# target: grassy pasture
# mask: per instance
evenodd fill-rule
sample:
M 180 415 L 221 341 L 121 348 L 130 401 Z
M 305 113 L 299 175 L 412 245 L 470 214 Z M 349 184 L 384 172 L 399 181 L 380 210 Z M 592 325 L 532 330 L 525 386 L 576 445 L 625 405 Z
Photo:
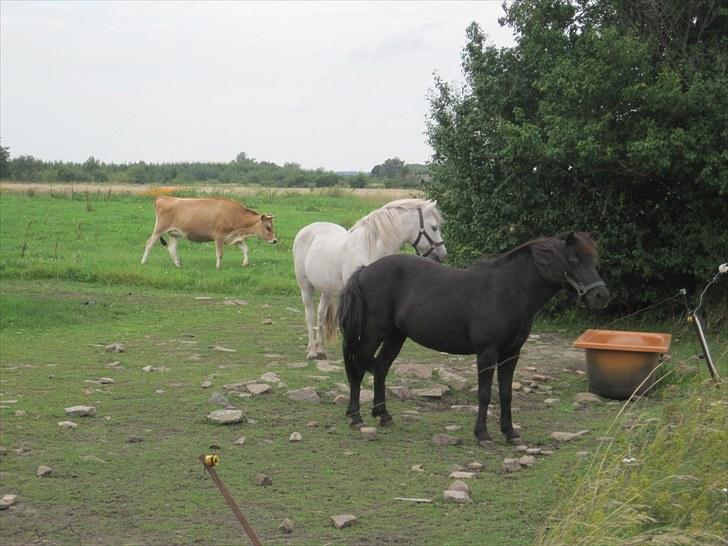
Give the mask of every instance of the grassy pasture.
M 227 248 L 222 271 L 215 271 L 213 245 L 179 244 L 183 269 L 174 269 L 165 249 L 156 246 L 146 267 L 138 263 L 155 219 L 150 198 L 100 194 L 69 197 L 0 193 L 0 199 L 0 494 L 19 494 L 18 504 L 0 513 L 0 537 L 2 544 L 246 544 L 238 524 L 198 462 L 199 453 L 217 451 L 223 459 L 218 472 L 266 544 L 439 545 L 534 544 L 561 497 L 568 496 L 591 461 L 576 452 L 595 452 L 621 405 L 614 403 L 574 409 L 573 394 L 585 390 L 585 378 L 572 372 L 581 365 L 580 355 L 568 348 L 574 331 L 553 332 L 555 325 L 541 324 L 541 341 L 528 342 L 518 375 L 529 365 L 551 375 L 552 393 L 515 393 L 515 419 L 529 445 L 555 448 L 555 455 L 539 458 L 536 467 L 511 474 L 501 472 L 502 459 L 518 453 L 498 435 L 495 420 L 489 421 L 496 440 L 487 448 L 477 447 L 471 434 L 473 414 L 450 409 L 450 405 L 475 403 L 473 359 L 451 357 L 406 343 L 400 361 L 453 366 L 469 379 L 469 387 L 437 401 L 387 399 L 396 426 L 379 430 L 378 440 L 366 443 L 349 425 L 334 397 L 345 374 L 319 372 L 314 364 L 292 369 L 305 356 L 305 326 L 291 265 L 290 248 L 295 232 L 310 221 L 327 220 L 349 225 L 382 202 L 353 198 L 346 194 L 280 195 L 256 194 L 245 201 L 258 211 L 275 213 L 279 245 L 251 242 L 250 268 L 241 269 L 239 251 Z M 223 393 L 222 385 L 255 379 L 272 370 L 287 384 L 252 399 L 224 393 L 249 421 L 226 427 L 209 424 L 204 416 L 220 407 L 208 402 L 213 391 Z M 625 430 L 658 429 L 668 400 L 680 397 L 680 381 L 627 409 Z M 485 469 L 470 484 L 473 503 L 459 506 L 441 501 L 451 467 L 480 461 Z M 691 336 L 676 332 L 672 361 L 688 363 L 674 368 L 684 381 L 697 385 L 706 372 L 693 369 L 695 344 Z M 74 418 L 77 430 L 60 429 L 65 407 L 82 404 L 97 407 L 96 417 Z M 460 425 L 461 447 L 433 447 L 431 437 L 449 425 Z M 322 397 L 321 405 L 289 401 L 285 390 L 314 385 Z M 585 439 L 556 447 L 548 435 L 555 430 L 576 431 L 590 429 Z M 616 434 L 611 448 L 616 461 L 631 449 L 632 433 Z M 329 515 L 355 513 L 360 522 L 344 531 L 332 528 Z M 725 376 L 727 341 L 723 336 L 713 347 Z M 395 501 L 393 497 L 430 497 L 433 504 L 416 505 Z M 276 528 L 285 516 L 295 521 L 295 531 L 287 536 Z M 273 486 L 257 487 L 252 481 L 259 471 L 271 475 Z M 124 341 L 126 353 L 105 353 L 104 344 Z M 53 474 L 39 479 L 34 473 L 41 463 L 53 467 Z M 542 402 L 548 395 L 561 399 L 552 409 Z M 248 305 L 226 305 L 226 298 L 246 299 Z M 301 443 L 288 443 L 293 430 L 304 435 Z M 91 383 L 100 377 L 112 377 L 111 386 Z M 329 353 L 337 359 L 341 348 L 334 343 Z M 243 448 L 233 444 L 241 435 L 247 438 Z M 710 514 L 712 497 L 700 509 Z M 214 346 L 224 346 L 237 352 L 220 352 Z M 422 463 L 424 473 L 409 469 Z M 376 423 L 363 412 L 367 425 Z M 205 379 L 214 385 L 202 390 Z

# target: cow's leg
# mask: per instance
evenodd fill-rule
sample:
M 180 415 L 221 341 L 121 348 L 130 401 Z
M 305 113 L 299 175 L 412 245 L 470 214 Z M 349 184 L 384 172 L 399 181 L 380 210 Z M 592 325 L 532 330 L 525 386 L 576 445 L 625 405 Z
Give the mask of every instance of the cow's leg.
M 314 301 L 314 287 L 307 281 L 303 281 L 299 280 L 301 295 L 304 306 L 308 335 L 307 358 L 308 360 L 312 360 L 316 358 L 316 350 L 314 324 L 316 320 Z
M 315 347 L 316 355 L 315 359 L 326 359 L 325 345 L 324 341 L 326 336 L 325 327 L 326 329 L 326 316 L 329 310 L 329 306 L 332 305 L 332 297 L 328 294 L 322 292 L 319 303 L 317 317 L 317 326 Z
M 141 262 L 143 265 L 147 262 L 149 254 L 154 244 L 158 241 L 162 234 L 162 232 L 157 230 L 157 226 L 155 224 L 155 228 L 150 237 L 146 243 L 145 248 Z
M 249 249 L 245 241 L 241 241 L 237 244 L 241 250 L 243 254 L 242 268 L 243 267 L 247 267 L 249 263 Z
M 170 239 L 167 246 L 168 251 L 173 262 L 176 267 L 181 267 L 181 263 L 178 256 L 176 250 L 179 239 L 175 234 L 170 233 Z
M 518 351 L 504 358 L 498 368 L 499 397 L 500 405 L 500 422 L 501 430 L 509 442 L 520 437 L 513 427 L 511 413 L 512 391 L 512 381 L 515 369 L 519 356 Z
M 215 239 L 216 255 L 216 269 L 220 270 L 223 256 L 224 239 L 220 237 Z
M 376 417 L 380 416 L 380 426 L 386 426 L 392 423 L 392 417 L 388 414 L 385 403 L 386 390 L 385 383 L 386 376 L 393 361 L 399 353 L 406 338 L 402 333 L 396 332 L 387 337 L 384 341 L 374 361 L 372 368 L 374 376 L 374 396 L 372 412 L 372 416 Z
M 487 441 L 492 439 L 487 431 L 487 412 L 491 397 L 491 391 L 492 381 L 494 374 L 494 368 L 496 364 L 496 354 L 492 351 L 487 350 L 478 354 L 477 359 L 478 383 L 478 413 L 475 424 L 474 433 L 478 441 Z

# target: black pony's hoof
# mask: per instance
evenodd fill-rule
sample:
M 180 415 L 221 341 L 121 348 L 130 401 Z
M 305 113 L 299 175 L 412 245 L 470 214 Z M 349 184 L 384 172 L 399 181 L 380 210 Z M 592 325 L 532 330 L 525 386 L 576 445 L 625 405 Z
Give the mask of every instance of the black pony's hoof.
M 476 433 L 476 440 L 477 440 L 479 444 L 481 444 L 485 442 L 492 442 L 492 439 L 490 435 L 487 431 L 483 431 L 485 432 Z
M 350 427 L 358 429 L 362 427 L 363 425 L 363 421 L 360 416 L 356 415 L 351 418 Z
M 506 440 L 510 443 L 515 444 L 521 443 L 520 436 L 513 428 L 511 428 L 502 431 L 505 436 Z
M 384 427 L 391 426 L 392 426 L 394 422 L 392 417 L 388 415 L 384 416 L 381 416 L 380 421 L 380 426 Z
M 516 445 L 523 445 L 526 443 L 520 438 L 521 437 L 517 435 L 514 437 L 506 437 L 506 439 L 509 444 Z

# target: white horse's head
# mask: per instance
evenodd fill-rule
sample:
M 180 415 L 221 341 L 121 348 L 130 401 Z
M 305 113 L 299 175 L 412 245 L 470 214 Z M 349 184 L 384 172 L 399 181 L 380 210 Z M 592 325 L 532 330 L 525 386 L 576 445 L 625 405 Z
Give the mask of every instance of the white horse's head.
M 430 258 L 442 263 L 447 258 L 447 251 L 443 241 L 441 229 L 442 223 L 442 216 L 437 207 L 437 201 L 424 201 L 422 205 L 413 210 L 408 217 L 409 229 L 412 237 L 410 241 L 415 250 L 418 255 Z

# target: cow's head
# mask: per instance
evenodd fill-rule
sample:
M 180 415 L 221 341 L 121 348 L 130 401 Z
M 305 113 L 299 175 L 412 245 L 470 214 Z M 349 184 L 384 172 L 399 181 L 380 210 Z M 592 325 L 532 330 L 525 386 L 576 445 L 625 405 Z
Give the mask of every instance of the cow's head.
M 273 222 L 274 216 L 269 214 L 260 214 L 260 221 L 258 225 L 258 230 L 257 235 L 260 239 L 268 242 L 272 244 L 277 243 L 277 238 L 273 228 Z

